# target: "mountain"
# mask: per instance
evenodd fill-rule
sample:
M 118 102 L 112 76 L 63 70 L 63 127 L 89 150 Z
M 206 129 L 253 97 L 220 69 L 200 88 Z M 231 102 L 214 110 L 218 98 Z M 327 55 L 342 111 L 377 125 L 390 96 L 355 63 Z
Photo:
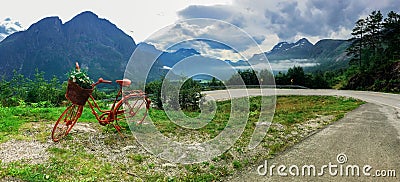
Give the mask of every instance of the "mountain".
M 320 71 L 333 70 L 342 68 L 346 68 L 348 66 L 348 62 L 350 58 L 347 56 L 346 49 L 351 45 L 352 41 L 350 40 L 340 40 L 328 39 L 324 39 L 319 41 L 314 45 L 314 48 L 311 56 L 311 58 L 319 63 L 319 65 L 315 67 L 310 69 L 311 70 L 322 70 Z
M 306 38 L 304 38 L 294 43 L 290 43 L 284 42 L 279 43 L 275 46 L 274 46 L 272 50 L 267 53 L 266 56 L 271 60 L 281 60 L 294 58 L 297 59 L 306 59 L 310 57 L 314 47 L 314 45 L 309 42 Z
M 58 17 L 51 17 L 45 18 L 32 25 L 25 31 L 17 32 L 12 34 L 0 42 L 0 69 L 6 77 L 11 77 L 13 69 L 28 77 L 32 77 L 36 69 L 45 72 L 45 78 L 50 79 L 54 74 L 61 80 L 66 80 L 66 73 L 70 70 L 74 68 L 75 62 L 79 62 L 82 68 L 87 69 L 90 77 L 95 80 L 99 77 L 106 79 L 117 79 L 122 78 L 127 63 L 132 53 L 136 47 L 134 40 L 115 25 L 105 19 L 101 19 L 94 13 L 88 11 L 79 14 L 64 24 Z
M 202 55 L 197 51 L 189 47 L 177 47 L 172 51 L 162 51 L 147 43 L 139 43 L 140 50 L 133 39 L 108 20 L 99 18 L 96 14 L 88 11 L 78 15 L 64 23 L 57 17 L 51 17 L 45 18 L 30 26 L 27 30 L 16 32 L 6 37 L 0 44 L 0 76 L 4 75 L 10 79 L 14 70 L 32 79 L 36 69 L 45 72 L 45 78 L 49 79 L 54 75 L 61 80 L 66 80 L 66 73 L 74 67 L 76 60 L 80 63 L 81 67 L 88 70 L 89 76 L 95 80 L 99 77 L 112 80 L 122 78 L 128 62 L 134 50 L 138 53 L 137 58 L 143 61 L 142 65 L 133 65 L 139 72 L 150 65 L 146 63 L 156 59 L 149 73 L 145 74 L 147 81 L 158 79 L 166 74 L 171 68 L 184 59 L 190 58 L 197 61 L 183 67 L 174 74 L 179 75 L 193 73 L 199 70 L 207 70 L 211 73 L 221 74 L 221 70 L 229 70 L 229 66 L 244 69 L 248 68 L 248 62 L 241 60 L 220 60 Z M 331 65 L 338 66 L 347 65 L 345 51 L 350 42 L 342 40 L 322 40 L 314 45 L 304 38 L 294 43 L 283 42 L 279 43 L 270 51 L 255 55 L 250 59 L 263 60 L 265 54 L 268 58 L 274 71 L 286 70 L 296 62 L 308 65 Z M 207 42 L 215 47 L 226 48 L 211 42 Z M 227 77 L 230 73 L 220 77 Z M 284 61 L 284 66 L 280 65 Z
M 9 18 L 7 18 L 3 20 L 5 21 L 0 22 L 0 42 L 4 39 L 9 35 L 10 35 L 15 32 L 22 31 L 23 31 L 23 29 L 20 23 L 12 20 Z
M 241 60 L 234 62 L 230 60 L 225 60 L 225 62 L 233 66 L 234 67 L 249 67 L 250 65 L 247 61 Z
M 319 41 L 314 45 L 304 38 L 294 43 L 281 42 L 274 46 L 270 51 L 259 54 L 253 55 L 252 60 L 260 60 L 265 55 L 268 59 L 274 71 L 286 71 L 288 67 L 293 67 L 293 65 L 296 65 L 304 67 L 310 71 L 323 70 L 321 71 L 337 69 L 347 67 L 349 58 L 346 55 L 346 51 L 347 47 L 351 45 L 351 41 L 346 40 L 342 40 L 324 39 Z
M 145 80 L 148 82 L 164 77 L 171 70 L 169 79 L 180 80 L 189 77 L 194 76 L 195 79 L 212 79 L 212 77 L 206 75 L 216 75 L 223 79 L 228 79 L 233 75 L 231 67 L 235 64 L 234 66 L 248 66 L 246 61 L 233 62 L 228 60 L 224 61 L 210 57 L 206 55 L 201 55 L 199 52 L 192 48 L 180 48 L 177 50 L 162 51 L 157 49 L 156 47 L 149 43 L 140 43 L 136 49 L 130 60 L 131 62 L 135 62 L 135 64 L 129 64 L 127 68 L 128 72 L 126 73 L 129 78 L 135 78 L 136 81 Z M 149 73 L 145 72 L 150 68 Z M 197 73 L 205 73 L 200 75 Z
M 176 51 L 172 52 L 163 52 L 158 59 L 161 61 L 164 66 L 171 67 L 181 60 L 191 56 L 198 55 L 200 55 L 200 53 L 194 49 L 192 48 L 186 49 L 188 48 L 181 48 Z

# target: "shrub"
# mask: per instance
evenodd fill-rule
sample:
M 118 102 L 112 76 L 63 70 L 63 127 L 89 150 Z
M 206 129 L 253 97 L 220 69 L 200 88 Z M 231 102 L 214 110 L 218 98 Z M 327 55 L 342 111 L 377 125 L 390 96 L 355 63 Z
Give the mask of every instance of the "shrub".
M 150 97 L 154 105 L 160 109 L 164 109 L 162 108 L 167 105 L 174 109 L 178 109 L 177 106 L 184 110 L 188 110 L 192 111 L 197 110 L 201 100 L 203 96 L 201 93 L 201 85 L 196 81 L 190 78 L 183 82 L 172 82 L 168 80 L 157 80 L 146 84 L 145 91 L 146 93 L 150 94 Z M 177 86 L 183 84 L 179 90 L 179 99 L 166 98 L 165 95 L 170 95 L 169 91 L 173 91 L 178 90 Z M 162 98 L 162 89 L 163 83 L 165 88 L 164 98 Z M 177 101 L 180 103 L 173 103 Z

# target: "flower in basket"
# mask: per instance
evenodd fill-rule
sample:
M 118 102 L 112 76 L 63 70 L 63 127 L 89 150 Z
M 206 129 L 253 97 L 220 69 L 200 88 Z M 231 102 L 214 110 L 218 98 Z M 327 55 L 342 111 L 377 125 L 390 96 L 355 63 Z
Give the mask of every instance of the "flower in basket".
M 93 81 L 88 77 L 87 73 L 79 68 L 79 64 L 77 63 L 76 62 L 76 67 L 75 69 L 68 72 L 68 79 L 72 81 L 81 87 L 85 89 L 92 89 L 92 85 Z

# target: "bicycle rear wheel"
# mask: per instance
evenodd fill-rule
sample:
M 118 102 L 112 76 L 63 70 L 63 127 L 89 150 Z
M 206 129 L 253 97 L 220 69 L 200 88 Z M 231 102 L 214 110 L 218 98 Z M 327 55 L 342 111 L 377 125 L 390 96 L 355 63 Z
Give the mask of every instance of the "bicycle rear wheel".
M 118 103 L 115 108 L 115 120 L 114 118 L 115 123 L 114 126 L 119 132 L 121 128 L 121 124 L 125 122 L 128 124 L 135 122 L 135 123 L 139 124 L 143 122 L 148 113 L 148 102 L 144 96 L 140 96 L 132 95 L 125 98 Z
M 83 110 L 83 106 L 73 104 L 67 108 L 61 115 L 55 124 L 52 131 L 52 141 L 57 142 L 68 134 L 77 121 L 81 115 Z

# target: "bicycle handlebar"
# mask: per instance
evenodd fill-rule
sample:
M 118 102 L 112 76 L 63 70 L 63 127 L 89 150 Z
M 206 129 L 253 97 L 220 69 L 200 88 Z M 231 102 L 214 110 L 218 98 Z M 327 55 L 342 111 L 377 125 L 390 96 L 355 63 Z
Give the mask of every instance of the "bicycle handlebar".
M 99 84 L 101 83 L 105 83 L 110 84 L 112 83 L 112 81 L 106 80 L 102 79 L 104 78 L 99 78 L 97 82 L 91 85 L 94 87 Z

